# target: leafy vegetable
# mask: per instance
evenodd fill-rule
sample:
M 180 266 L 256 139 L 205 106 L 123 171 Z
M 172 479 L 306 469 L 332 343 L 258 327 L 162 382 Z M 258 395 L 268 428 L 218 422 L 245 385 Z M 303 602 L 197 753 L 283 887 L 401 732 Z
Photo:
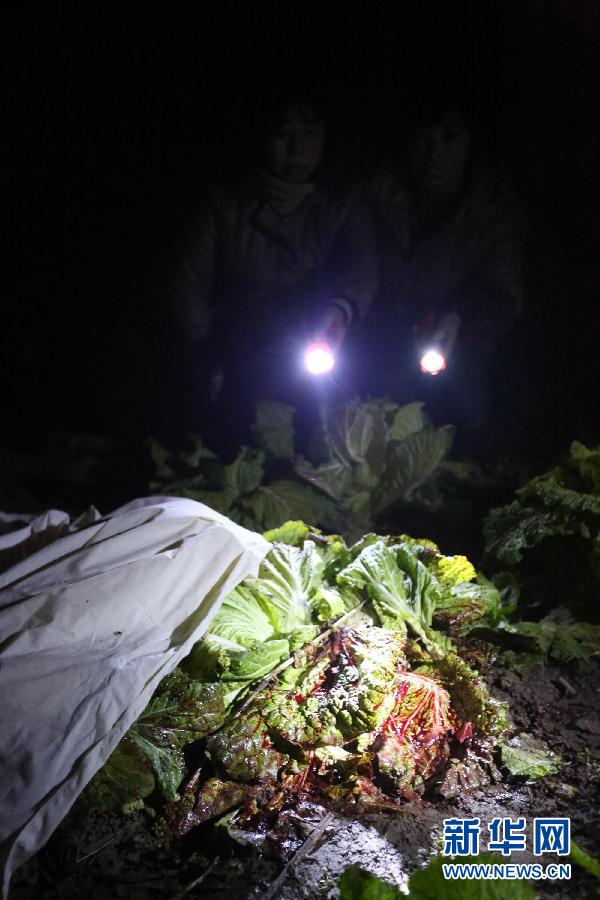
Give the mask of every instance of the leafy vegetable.
M 245 800 L 249 792 L 245 786 L 233 782 L 223 781 L 218 778 L 210 778 L 202 784 L 196 796 L 191 789 L 178 801 L 169 805 L 165 813 L 163 836 L 180 837 L 192 828 L 208 820 L 221 815 Z
M 274 543 L 281 542 L 293 546 L 302 546 L 311 532 L 311 528 L 302 521 L 298 520 L 296 521 L 286 521 L 281 527 L 266 531 L 263 536 L 267 540 Z M 313 533 L 319 533 L 318 529 L 313 529 Z
M 600 495 L 600 448 L 589 449 L 579 442 L 575 441 L 572 445 L 571 450 L 571 460 L 573 465 L 577 470 L 586 490 L 594 494 Z
M 491 511 L 485 521 L 486 553 L 490 561 L 513 567 L 519 565 L 519 576 L 526 601 L 547 606 L 558 606 L 568 595 L 570 608 L 597 608 L 600 597 L 600 493 L 598 476 L 600 448 L 589 449 L 577 442 L 573 442 L 567 462 L 530 481 L 517 491 L 517 497 L 511 504 Z
M 558 772 L 561 760 L 559 756 L 552 753 L 544 742 L 525 733 L 521 733 L 510 739 L 507 743 L 501 744 L 500 750 L 502 763 L 513 776 L 524 776 L 535 779 Z
M 471 879 L 445 880 L 442 866 L 449 861 L 441 857 L 436 857 L 423 869 L 413 872 L 409 879 L 408 885 L 409 891 L 408 896 L 417 900 L 486 900 L 534 900 L 535 892 L 527 882 L 520 880 L 477 880 Z M 482 853 L 477 856 L 461 857 L 460 864 L 491 865 L 506 862 L 502 858 L 490 853 Z
M 238 501 L 239 511 L 237 515 L 238 520 L 247 527 L 257 527 L 261 529 L 275 528 L 290 518 L 298 517 L 310 522 L 317 522 L 326 528 L 337 530 L 343 521 L 334 504 L 303 483 L 289 479 L 277 479 L 265 485 L 261 485 L 257 490 L 247 496 L 239 497 Z
M 450 860 L 440 857 L 435 857 L 422 869 L 414 871 L 408 880 L 408 896 L 417 900 L 485 900 L 534 900 L 535 893 L 527 882 L 519 880 L 504 881 L 500 880 L 479 880 L 471 879 L 449 880 L 444 877 L 443 868 Z M 406 895 L 397 887 L 355 864 L 346 869 L 342 875 L 339 883 L 341 900 L 397 900 Z M 502 863 L 502 858 L 490 853 L 483 853 L 476 856 L 460 858 L 461 864 L 486 865 Z
M 182 671 L 177 669 L 161 683 L 158 691 L 142 715 L 128 733 L 128 737 L 148 759 L 159 786 L 167 799 L 173 800 L 177 798 L 177 790 L 185 771 L 182 747 L 212 731 L 222 725 L 228 700 L 228 691 L 226 685 L 207 685 L 193 681 Z
M 468 560 L 444 557 L 432 543 L 403 536 L 396 540 L 369 534 L 351 548 L 340 537 L 315 535 L 299 522 L 287 524 L 271 536 L 276 539 L 256 578 L 249 579 L 226 600 L 201 645 L 220 641 L 220 684 L 251 685 L 277 669 L 277 679 L 267 678 L 250 694 L 239 694 L 223 723 L 206 738 L 206 750 L 218 772 L 225 778 L 248 783 L 307 784 L 318 777 L 318 790 L 340 800 L 358 790 L 376 796 L 381 784 L 391 796 L 407 790 L 422 790 L 427 778 L 448 758 L 450 736 L 455 732 L 461 741 L 472 735 L 483 738 L 496 736 L 507 728 L 503 707 L 492 700 L 475 672 L 457 656 L 448 638 L 430 627 L 437 606 L 467 585 L 459 579 L 476 575 Z M 316 640 L 318 622 L 332 622 L 361 603 L 366 604 L 355 627 L 332 628 Z M 407 626 L 422 645 L 418 671 L 410 671 L 403 649 Z M 486 604 L 476 602 L 492 586 L 474 584 L 461 600 L 465 607 L 472 601 L 476 615 L 482 615 Z M 305 644 L 304 652 L 286 661 L 285 656 Z M 285 534 L 290 536 L 292 546 L 276 540 Z
M 317 522 L 334 529 L 340 524 L 340 517 L 334 505 L 309 487 L 296 479 L 277 478 L 265 483 L 267 462 L 294 447 L 273 433 L 273 425 L 278 416 L 291 419 L 293 411 L 287 407 L 283 410 L 271 409 L 271 404 L 259 404 L 256 429 L 259 443 L 264 450 L 243 446 L 232 463 L 225 465 L 205 446 L 200 438 L 195 437 L 190 448 L 175 456 L 155 441 L 150 441 L 150 450 L 155 469 L 154 478 L 150 485 L 151 491 L 191 498 L 208 505 L 247 527 L 261 530 L 278 527 L 282 522 L 295 517 Z
M 262 402 L 257 404 L 253 436 L 258 448 L 243 446 L 233 463 L 224 466 L 197 436 L 186 451 L 174 455 L 155 441 L 150 441 L 150 451 L 155 470 L 150 490 L 192 498 L 207 504 L 247 527 L 259 530 L 276 529 L 286 520 L 300 519 L 329 530 L 358 535 L 370 529 L 393 504 L 418 502 L 420 488 L 434 478 L 452 443 L 453 429 L 448 426 L 436 429 L 429 423 L 419 402 L 402 407 L 389 401 L 370 400 L 323 409 L 321 433 L 314 436 L 314 458 L 306 459 L 297 454 L 294 443 L 293 408 L 280 403 Z
M 470 724 L 472 732 L 479 738 L 497 738 L 508 729 L 507 706 L 491 697 L 484 682 L 474 670 L 455 652 L 450 652 L 434 659 L 425 669 L 436 674 L 448 689 L 453 706 L 462 722 Z
M 474 622 L 480 625 L 484 623 L 492 625 L 498 621 L 503 615 L 507 615 L 513 609 L 502 604 L 502 597 L 498 589 L 490 582 L 479 576 L 478 583 L 460 583 L 443 592 L 436 605 L 434 616 L 434 624 L 439 627 L 443 627 L 451 633 L 468 633 Z
M 426 640 L 424 625 L 430 625 L 435 604 L 437 586 L 421 562 L 401 546 L 391 547 L 379 541 L 361 551 L 358 557 L 337 576 L 338 583 L 358 589 L 364 588 L 372 603 L 383 626 L 404 630 L 408 624 L 414 633 Z M 398 564 L 398 559 L 411 569 L 412 579 Z
M 433 477 L 450 448 L 454 430 L 449 426 L 437 429 L 433 428 L 422 411 L 422 404 L 416 402 L 402 408 L 388 401 L 371 400 L 357 404 L 342 404 L 331 411 L 323 419 L 323 439 L 328 451 L 328 458 L 316 466 L 301 458 L 295 464 L 296 473 L 337 502 L 348 521 L 347 530 L 352 534 L 365 532 L 393 505 L 399 502 L 411 502 L 420 486 Z
M 210 634 L 234 642 L 242 648 L 251 648 L 259 641 L 264 641 L 273 636 L 275 632 L 272 622 L 262 607 L 260 597 L 253 585 L 245 586 L 240 584 L 225 598 L 217 616 L 213 620 L 210 627 Z
M 462 556 L 455 556 L 447 557 L 437 554 L 432 558 L 429 567 L 442 586 L 453 588 L 457 587 L 474 580 L 476 576 L 476 572 L 474 567 L 466 557 Z
M 466 618 L 482 618 L 499 593 L 489 583 L 477 584 L 474 567 L 463 557 L 444 557 L 433 542 L 402 536 L 395 538 L 368 534 L 350 548 L 339 535 L 321 535 L 295 520 L 270 533 L 274 545 L 257 572 L 229 593 L 202 640 L 197 643 L 187 660 L 161 683 L 150 704 L 128 734 L 127 743 L 153 775 L 164 798 L 170 802 L 165 817 L 177 834 L 245 797 L 258 781 L 263 808 L 276 807 L 281 792 L 312 791 L 340 802 L 393 803 L 407 793 L 423 791 L 429 779 L 447 763 L 453 736 L 461 743 L 472 736 L 481 743 L 497 737 L 506 727 L 501 706 L 491 699 L 481 679 L 459 658 L 449 637 L 431 626 L 437 612 L 459 602 Z M 198 744 L 187 758 L 209 757 L 211 785 L 199 773 L 182 789 L 186 772 L 184 748 Z M 350 434 L 357 424 L 346 418 L 342 434 Z M 410 661 L 404 652 L 408 631 L 412 637 Z M 246 785 L 241 793 L 231 783 Z M 254 791 L 253 808 L 260 802 Z
M 420 432 L 428 425 L 428 420 L 423 410 L 424 404 L 421 402 L 412 402 L 398 408 L 394 403 L 387 404 L 386 408 L 386 412 L 392 414 L 387 416 L 389 423 L 388 438 L 393 441 L 401 441 L 413 434 Z
M 403 895 L 396 886 L 384 881 L 374 874 L 363 869 L 355 864 L 345 869 L 340 879 L 339 885 L 340 891 L 340 900 L 399 900 Z
M 600 879 L 600 861 L 597 859 L 589 855 L 572 840 L 571 843 L 569 858 L 570 860 L 583 868 L 592 875 Z
M 294 411 L 292 407 L 280 402 L 258 402 L 256 408 L 256 415 L 254 429 L 259 445 L 267 454 L 279 459 L 288 459 L 294 457 Z
M 319 567 L 320 559 L 314 543 L 307 540 L 302 549 L 278 543 L 261 564 L 258 579 L 261 600 L 263 608 L 277 634 L 285 634 L 300 626 L 311 624 L 311 613 L 308 599 L 320 585 Z
M 447 754 L 446 739 L 452 729 L 448 694 L 438 683 L 427 677 L 405 671 L 402 637 L 382 629 L 373 627 L 367 630 L 340 629 L 332 631 L 326 650 L 299 670 L 286 672 L 286 677 L 258 692 L 249 708 L 208 739 L 207 748 L 211 758 L 230 778 L 245 781 L 285 778 L 286 768 L 293 758 L 293 773 L 310 766 L 311 756 L 318 748 L 350 747 L 350 756 L 358 751 L 356 741 L 360 738 L 360 753 L 366 751 L 363 761 L 372 778 L 377 770 L 398 791 L 419 785 Z M 330 764 L 337 773 L 335 781 L 339 783 L 339 756 L 320 755 L 322 764 L 319 774 L 327 780 Z
M 320 622 L 325 622 L 331 619 L 337 619 L 347 611 L 345 601 L 343 595 L 338 591 L 332 588 L 328 588 L 324 587 L 318 591 L 310 602 L 311 611 L 316 619 Z
M 290 641 L 283 639 L 274 639 L 250 650 L 239 657 L 232 659 L 228 668 L 221 678 L 225 682 L 230 681 L 235 683 L 242 682 L 252 682 L 263 677 L 273 670 L 281 661 L 290 655 Z
M 565 607 L 559 607 L 538 622 L 522 621 L 511 623 L 504 620 L 500 622 L 493 628 L 482 626 L 478 623 L 471 633 L 492 643 L 529 654 L 535 660 L 552 660 L 560 662 L 587 659 L 600 654 L 600 625 L 583 622 L 575 622 Z
M 229 682 L 251 682 L 266 675 L 295 649 L 316 636 L 316 629 L 313 623 L 313 607 L 319 621 L 345 612 L 340 597 L 331 591 L 320 591 L 321 558 L 314 543 L 306 541 L 301 549 L 278 541 L 260 568 L 258 578 L 250 578 L 229 593 L 211 624 L 210 630 L 194 648 L 187 664 L 188 670 L 197 677 L 218 677 Z
M 436 471 L 450 449 L 454 435 L 454 430 L 450 425 L 437 429 L 427 426 L 419 432 L 410 435 L 398 445 L 392 444 L 388 471 L 384 482 L 378 489 L 374 506 L 376 513 L 381 513 L 397 498 L 411 500 L 415 493 Z
M 183 777 L 185 769 L 183 753 L 177 745 L 173 735 L 162 731 L 159 726 L 149 729 L 142 725 L 137 728 L 130 729 L 130 738 L 143 753 L 147 756 L 162 791 L 167 800 L 178 799 L 177 789 Z
M 155 786 L 155 779 L 148 759 L 131 740 L 124 740 L 115 749 L 105 764 L 88 784 L 80 799 L 80 805 L 103 811 L 114 811 L 133 801 L 145 798 L 151 794 Z

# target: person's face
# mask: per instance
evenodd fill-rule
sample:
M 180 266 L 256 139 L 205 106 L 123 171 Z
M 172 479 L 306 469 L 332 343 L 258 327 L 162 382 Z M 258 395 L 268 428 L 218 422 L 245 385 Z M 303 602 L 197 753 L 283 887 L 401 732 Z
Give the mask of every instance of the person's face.
M 415 132 L 410 148 L 410 163 L 413 179 L 420 188 L 430 193 L 441 194 L 451 194 L 457 191 L 463 178 L 470 148 L 470 136 L 458 111 L 451 109 L 439 123 L 422 128 Z
M 310 180 L 321 160 L 325 138 L 324 126 L 316 119 L 314 112 L 310 107 L 298 107 L 294 105 L 287 108 L 279 123 L 272 126 L 267 135 L 266 148 L 266 157 L 267 167 L 270 173 L 281 180 L 294 183 L 302 183 Z

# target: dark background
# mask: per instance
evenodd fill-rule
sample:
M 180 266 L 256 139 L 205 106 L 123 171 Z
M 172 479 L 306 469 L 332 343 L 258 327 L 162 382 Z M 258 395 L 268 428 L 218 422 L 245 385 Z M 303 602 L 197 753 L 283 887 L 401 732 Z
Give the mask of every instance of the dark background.
M 324 86 L 337 113 L 335 153 L 344 171 L 366 171 L 383 161 L 395 134 L 401 109 L 430 65 L 460 75 L 476 94 L 489 136 L 511 167 L 528 215 L 525 315 L 507 345 L 497 415 L 504 419 L 516 452 L 544 458 L 564 449 L 573 438 L 599 441 L 597 308 L 600 301 L 600 71 L 600 4 L 584 0 L 531 0 L 434 5 L 399 2 L 390 5 L 367 3 L 278 3 L 122 4 L 120 8 L 96 4 L 53 5 L 52 11 L 25 10 L 4 21 L 7 49 L 5 177 L 8 195 L 2 340 L 2 446 L 15 449 L 42 446 L 49 428 L 91 429 L 133 443 L 151 432 L 168 439 L 172 352 L 168 298 L 179 247 L 208 180 L 244 164 L 262 91 L 297 66 Z

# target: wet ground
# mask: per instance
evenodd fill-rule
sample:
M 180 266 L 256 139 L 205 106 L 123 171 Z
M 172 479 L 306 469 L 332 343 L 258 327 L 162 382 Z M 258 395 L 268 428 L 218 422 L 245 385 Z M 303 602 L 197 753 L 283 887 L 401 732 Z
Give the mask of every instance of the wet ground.
M 275 832 L 266 828 L 251 839 L 211 824 L 195 829 L 178 847 L 170 851 L 160 848 L 153 837 L 151 816 L 141 808 L 126 815 L 90 815 L 86 821 L 63 827 L 40 854 L 15 875 L 11 900 L 74 898 L 97 900 L 157 898 L 232 897 L 238 900 L 299 900 L 303 898 L 336 899 L 340 874 L 354 862 L 405 889 L 409 874 L 442 848 L 443 819 L 447 817 L 479 817 L 484 825 L 496 817 L 526 818 L 529 824 L 535 816 L 571 817 L 573 838 L 588 854 L 599 855 L 600 843 L 600 660 L 560 666 L 540 666 L 519 673 L 498 661 L 487 674 L 494 695 L 509 702 L 516 731 L 529 733 L 545 740 L 562 761 L 558 774 L 527 783 L 491 768 L 491 780 L 467 790 L 446 781 L 431 800 L 414 799 L 394 811 L 361 809 L 340 814 L 307 801 L 281 815 Z M 571 882 L 533 882 L 537 897 L 567 900 L 600 897 L 600 882 L 573 864 Z M 556 856 L 534 858 L 530 849 L 512 855 L 509 862 L 557 862 Z M 506 898 L 510 897 L 510 883 L 506 883 Z M 462 896 L 458 884 L 455 897 Z

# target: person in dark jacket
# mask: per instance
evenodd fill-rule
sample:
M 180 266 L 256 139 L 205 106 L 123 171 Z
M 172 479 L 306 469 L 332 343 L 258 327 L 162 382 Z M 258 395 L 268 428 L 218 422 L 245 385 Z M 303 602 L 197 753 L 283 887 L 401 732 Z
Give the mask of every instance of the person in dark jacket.
M 365 316 L 377 286 L 377 268 L 373 234 L 368 215 L 351 192 L 332 193 L 317 184 L 315 178 L 321 162 L 326 138 L 325 126 L 317 104 L 308 98 L 287 96 L 271 108 L 265 122 L 262 168 L 241 184 L 214 187 L 199 218 L 180 269 L 176 287 L 176 311 L 190 358 L 189 376 L 197 390 L 192 412 L 200 431 L 205 421 L 214 430 L 225 415 L 229 421 L 227 442 L 233 448 L 251 420 L 256 399 L 278 399 L 300 405 L 310 387 L 301 363 L 303 348 L 309 338 L 325 338 L 335 351 L 341 348 L 348 330 Z
M 382 285 L 370 321 L 375 392 L 389 392 L 396 400 L 424 399 L 435 417 L 469 429 L 481 429 L 489 410 L 489 376 L 498 340 L 508 333 L 520 314 L 522 301 L 521 261 L 523 238 L 523 217 L 512 190 L 495 166 L 479 152 L 473 125 L 451 92 L 439 91 L 418 103 L 399 170 L 377 171 L 367 188 L 376 226 Z M 432 341 L 447 350 L 447 368 L 435 377 L 419 372 L 419 357 Z

